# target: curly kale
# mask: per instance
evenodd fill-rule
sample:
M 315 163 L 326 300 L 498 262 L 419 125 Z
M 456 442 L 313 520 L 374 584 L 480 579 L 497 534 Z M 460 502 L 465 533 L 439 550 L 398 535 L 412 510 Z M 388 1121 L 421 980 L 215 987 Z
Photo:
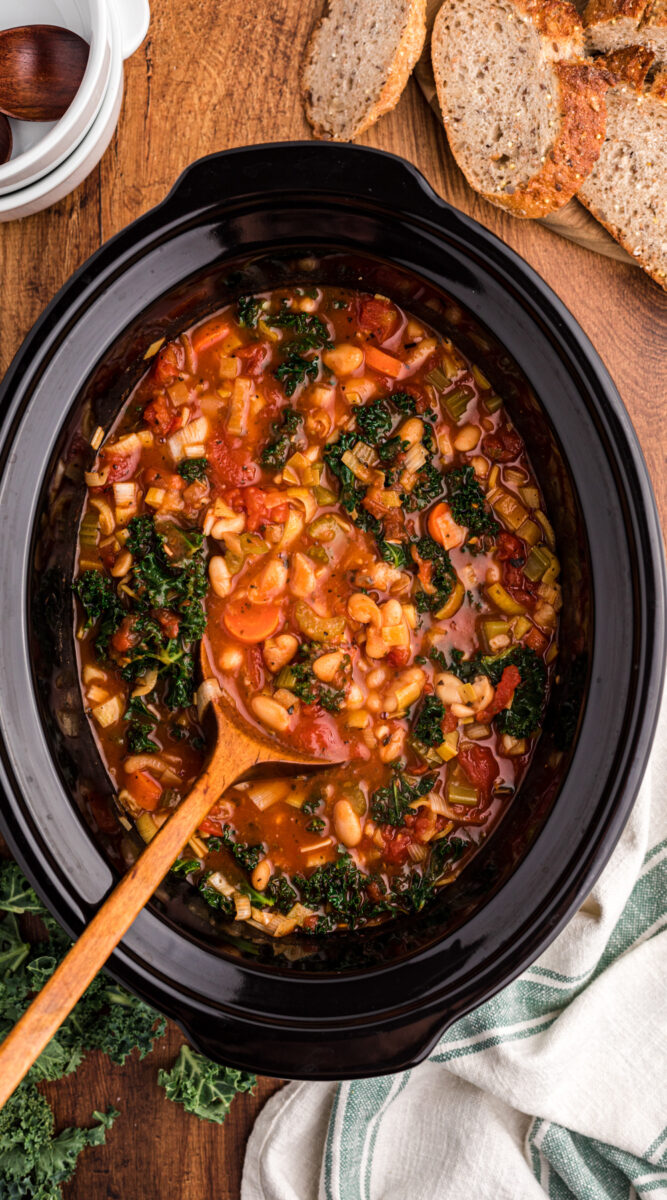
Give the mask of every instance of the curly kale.
M 261 453 L 259 461 L 262 466 L 278 470 L 282 469 L 294 448 L 294 439 L 299 430 L 303 420 L 302 414 L 289 407 L 282 410 L 280 420 L 273 423 L 271 429 L 275 437 L 265 445 Z
M 245 1071 L 229 1068 L 212 1062 L 184 1044 L 171 1071 L 159 1070 L 158 1083 L 163 1087 L 169 1099 L 182 1105 L 185 1111 L 206 1120 L 219 1124 L 224 1122 L 236 1094 L 253 1090 L 257 1077 Z
M 298 897 L 296 891 L 291 886 L 287 877 L 283 875 L 273 875 L 270 879 L 265 892 L 266 896 L 274 901 L 275 906 L 278 911 L 284 915 L 287 915 L 297 901 Z
M 447 472 L 445 479 L 452 515 L 457 524 L 467 529 L 470 537 L 481 538 L 485 536 L 494 536 L 500 527 L 487 508 L 484 492 L 477 481 L 473 466 L 467 465 Z
M 356 422 L 359 433 L 365 442 L 375 447 L 385 435 L 391 431 L 393 419 L 387 404 L 382 399 L 370 404 L 356 409 Z
M 242 869 L 250 873 L 254 870 L 263 854 L 263 847 L 261 843 L 250 845 L 246 843 L 236 841 L 234 831 L 230 825 L 225 824 L 220 838 L 210 838 L 208 842 L 209 850 L 217 850 L 224 847 L 229 850 L 235 860 Z
M 255 328 L 264 302 L 252 296 L 241 296 L 237 302 L 237 320 L 239 325 L 246 328 Z
M 428 461 L 417 473 L 417 480 L 412 491 L 402 497 L 408 511 L 420 510 L 430 505 L 442 495 L 444 490 L 444 482 L 443 477 L 433 464 Z
M 208 460 L 205 456 L 196 458 L 184 459 L 177 467 L 178 474 L 188 483 L 192 483 L 196 481 L 203 481 L 207 478 Z
M 451 595 L 457 578 L 448 552 L 427 534 L 412 543 L 418 557 L 423 563 L 430 564 L 429 586 L 435 590 L 431 593 L 422 588 L 417 593 L 415 599 L 417 609 L 421 612 L 429 611 L 436 612 L 442 608 Z
M 527 738 L 539 727 L 546 697 L 547 670 L 543 660 L 529 647 L 520 644 L 495 655 L 477 655 L 469 659 L 464 659 L 460 651 L 453 651 L 451 660 L 445 668 L 467 683 L 479 674 L 486 675 L 494 686 L 498 685 L 506 667 L 516 666 L 522 679 L 514 693 L 511 706 L 500 711 L 494 718 L 497 730 L 516 738 Z
M 165 702 L 171 709 L 189 707 L 193 700 L 195 663 L 191 650 L 204 634 L 206 622 L 202 601 L 208 586 L 202 533 L 195 529 L 186 530 L 172 524 L 157 528 L 153 516 L 147 514 L 133 518 L 128 525 L 126 546 L 135 559 L 131 571 L 131 596 L 126 594 L 124 604 L 119 600 L 112 579 L 95 571 L 84 572 L 73 585 L 86 611 L 89 625 L 99 621 L 96 648 L 101 657 L 108 655 L 110 639 L 124 620 L 130 621 L 132 644 L 124 652 L 123 678 L 130 683 L 155 668 L 164 687 Z M 178 632 L 171 637 L 159 619 L 165 612 Z M 140 722 L 136 722 L 130 734 L 138 745 L 141 741 Z
M 443 741 L 442 722 L 445 716 L 445 708 L 441 701 L 434 695 L 425 697 L 414 725 L 413 732 L 414 737 L 422 744 L 431 747 L 440 745 Z
M 375 791 L 370 798 L 371 815 L 376 822 L 396 826 L 402 825 L 411 803 L 431 790 L 433 786 L 435 777 L 431 775 L 410 778 L 399 769 L 395 770 L 389 784 Z
M 300 890 L 303 903 L 311 908 L 325 907 L 328 911 L 326 917 L 319 917 L 313 932 L 318 933 L 328 932 L 339 922 L 346 923 L 351 928 L 364 921 L 385 911 L 385 906 L 372 900 L 368 894 L 369 877 L 360 870 L 347 852 L 339 852 L 338 860 L 322 864 L 308 878 L 298 873 L 293 878 L 293 882 Z
M 326 324 L 318 315 L 285 310 L 267 319 L 271 325 L 291 329 L 297 336 L 287 344 L 284 358 L 274 372 L 275 376 L 281 383 L 287 396 L 291 398 L 298 386 L 308 379 L 316 380 L 319 370 L 319 357 L 305 358 L 306 354 L 314 349 L 330 348 L 332 345 Z

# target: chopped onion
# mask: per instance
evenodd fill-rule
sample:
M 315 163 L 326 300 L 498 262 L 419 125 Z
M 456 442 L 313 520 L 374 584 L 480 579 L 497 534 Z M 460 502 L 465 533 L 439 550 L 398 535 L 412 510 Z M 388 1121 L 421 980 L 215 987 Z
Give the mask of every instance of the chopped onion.
M 185 454 L 185 447 L 189 445 L 200 445 L 204 443 L 210 429 L 206 417 L 198 417 L 170 436 L 167 443 L 170 452 L 175 461 L 179 461 Z
M 133 698 L 146 695 L 152 691 L 156 685 L 158 676 L 158 672 L 157 668 L 150 668 L 137 683 L 131 694 Z
M 235 908 L 235 915 L 237 920 L 246 920 L 251 917 L 251 905 L 249 897 L 236 891 L 233 896 Z
M 121 482 L 113 484 L 114 499 L 117 506 L 122 507 L 126 507 L 134 504 L 136 499 L 136 483 L 131 482 Z
M 411 473 L 415 473 L 426 463 L 428 456 L 421 442 L 411 446 L 405 455 L 404 462 L 404 466 L 407 471 Z
M 246 789 L 251 800 L 260 811 L 264 811 L 277 802 L 284 800 L 290 790 L 291 785 L 288 780 L 278 779 L 253 783 Z
M 123 714 L 123 705 L 120 695 L 115 695 L 104 703 L 96 706 L 92 710 L 92 714 L 99 725 L 104 728 L 108 727 L 117 723 L 121 718 Z
M 101 471 L 90 471 L 84 472 L 84 478 L 85 482 L 88 487 L 104 487 L 107 481 L 109 474 L 109 467 L 107 466 Z
M 411 859 L 415 862 L 419 862 L 424 860 L 427 854 L 427 846 L 416 843 L 410 843 L 408 846 L 408 853 Z
M 289 498 L 297 501 L 303 508 L 306 522 L 309 523 L 313 520 L 318 507 L 317 502 L 312 492 L 308 489 L 304 487 L 294 487 L 287 489 L 286 493 Z
M 221 695 L 221 690 L 216 678 L 208 678 L 201 683 L 196 693 L 196 701 L 199 720 L 201 720 L 206 709 L 210 703 L 218 699 Z

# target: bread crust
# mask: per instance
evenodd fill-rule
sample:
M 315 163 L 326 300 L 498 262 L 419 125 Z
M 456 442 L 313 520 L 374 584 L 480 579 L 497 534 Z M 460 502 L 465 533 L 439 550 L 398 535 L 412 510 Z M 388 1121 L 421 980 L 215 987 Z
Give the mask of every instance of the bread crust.
M 586 28 L 590 26 L 610 21 L 614 22 L 621 18 L 633 20 L 638 24 L 642 18 L 647 7 L 649 0 L 588 0 L 583 16 L 583 21 Z
M 642 46 L 633 46 L 606 55 L 603 59 L 613 77 L 615 85 L 624 90 L 631 90 L 638 97 L 642 96 L 655 102 L 663 104 L 667 111 L 667 70 L 660 71 L 648 86 L 645 81 L 647 73 L 655 57 L 652 51 Z M 577 197 L 595 218 L 634 259 L 651 278 L 667 291 L 667 275 L 664 269 L 656 265 L 642 247 L 638 247 L 632 237 L 603 215 L 601 210 L 593 197 L 587 197 L 585 187 Z
M 359 136 L 383 115 L 393 109 L 399 101 L 414 67 L 422 52 L 426 36 L 426 0 L 410 0 L 408 16 L 396 53 L 387 70 L 386 79 L 378 98 L 370 107 L 363 118 L 345 138 L 335 134 L 332 129 L 317 121 L 313 112 L 312 89 L 308 82 L 308 72 L 315 68 L 320 32 L 332 15 L 336 0 L 330 0 L 327 12 L 315 25 L 310 35 L 300 73 L 300 88 L 307 119 L 316 138 L 342 142 L 352 140 Z
M 605 94 L 612 77 L 591 62 L 567 56 L 574 39 L 577 45 L 583 31 L 574 6 L 557 0 L 512 0 L 518 11 L 529 17 L 543 37 L 562 42 L 566 57 L 552 63 L 559 92 L 561 123 L 557 138 L 544 160 L 541 169 L 526 183 L 511 194 L 482 192 L 468 176 L 465 160 L 456 143 L 456 136 L 448 119 L 445 80 L 439 59 L 438 49 L 442 40 L 448 36 L 444 27 L 447 15 L 443 6 L 436 18 L 432 38 L 433 67 L 438 95 L 451 150 L 459 166 L 472 186 L 490 202 L 521 218 L 541 218 L 563 206 L 575 193 L 597 159 L 604 137 L 606 115 Z

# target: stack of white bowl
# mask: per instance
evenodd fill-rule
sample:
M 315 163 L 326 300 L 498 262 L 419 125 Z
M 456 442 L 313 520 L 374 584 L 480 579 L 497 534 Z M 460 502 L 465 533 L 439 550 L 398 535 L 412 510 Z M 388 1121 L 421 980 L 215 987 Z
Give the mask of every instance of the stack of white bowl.
M 90 44 L 90 53 L 81 86 L 64 116 L 58 122 L 42 123 L 10 120 L 14 142 L 11 160 L 0 166 L 0 222 L 31 215 L 55 203 L 76 188 L 99 162 L 113 135 L 119 116 L 123 92 L 123 62 L 139 47 L 147 32 L 150 14 L 148 0 L 24 0 L 18 5 L 12 0 L 0 0 L 0 29 L 32 24 L 45 24 L 70 28 Z

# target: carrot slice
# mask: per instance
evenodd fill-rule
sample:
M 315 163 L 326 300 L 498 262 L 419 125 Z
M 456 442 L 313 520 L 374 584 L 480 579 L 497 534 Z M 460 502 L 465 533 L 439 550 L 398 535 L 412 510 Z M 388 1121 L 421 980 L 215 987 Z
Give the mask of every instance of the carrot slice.
M 194 351 L 198 354 L 203 352 L 209 349 L 225 338 L 230 333 L 230 328 L 228 322 L 221 319 L 217 318 L 195 331 L 192 337 L 192 344 Z
M 228 632 L 239 641 L 247 645 L 258 643 L 273 635 L 281 622 L 282 612 L 280 604 L 276 603 L 254 604 L 246 598 L 236 598 L 227 604 L 223 616 L 224 623 Z
M 163 790 L 161 785 L 147 770 L 140 770 L 130 774 L 127 781 L 127 787 L 134 800 L 147 811 L 156 811 Z
M 365 349 L 365 355 L 366 363 L 370 368 L 393 378 L 398 378 L 403 370 L 404 365 L 401 361 L 379 349 L 368 345 Z
M 467 531 L 454 521 L 449 503 L 443 501 L 437 504 L 430 512 L 427 523 L 428 531 L 433 539 L 447 550 L 460 546 L 464 541 Z

